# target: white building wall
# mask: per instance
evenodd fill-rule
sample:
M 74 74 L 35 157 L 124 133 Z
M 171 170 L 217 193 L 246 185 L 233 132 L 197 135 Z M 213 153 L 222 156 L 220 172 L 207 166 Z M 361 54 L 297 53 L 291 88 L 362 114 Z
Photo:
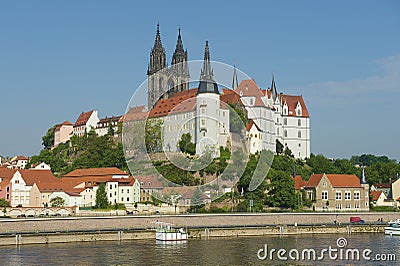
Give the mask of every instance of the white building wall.
M 219 95 L 214 93 L 201 93 L 197 95 L 196 114 L 196 125 L 197 132 L 196 143 L 196 154 L 203 154 L 205 150 L 211 149 L 214 153 L 214 157 L 219 157 L 220 155 L 219 147 L 225 145 L 225 143 L 220 143 L 220 127 L 215 126 L 219 122 L 225 123 L 225 121 L 221 121 L 219 116 L 220 106 L 220 102 Z M 222 128 L 230 125 L 224 124 L 223 123 Z
M 32 186 L 27 186 L 19 171 L 16 171 L 14 175 L 11 179 L 10 182 L 12 183 L 11 188 L 12 188 L 11 199 L 10 203 L 12 207 L 15 207 L 19 205 L 22 205 L 22 207 L 26 207 L 29 206 L 29 196 Z
M 178 151 L 178 143 L 181 138 L 183 134 L 190 133 L 192 142 L 195 143 L 195 126 L 196 124 L 195 111 L 191 111 L 183 113 L 175 114 L 171 114 L 167 116 L 163 117 L 164 124 L 163 133 L 163 147 L 164 151 L 169 152 L 169 151 L 174 152 Z

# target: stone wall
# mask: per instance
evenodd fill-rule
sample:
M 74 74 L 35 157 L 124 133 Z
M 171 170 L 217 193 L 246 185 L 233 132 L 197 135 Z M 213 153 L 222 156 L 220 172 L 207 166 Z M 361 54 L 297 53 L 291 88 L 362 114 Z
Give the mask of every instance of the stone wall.
M 336 217 L 336 213 L 279 213 L 273 214 L 270 213 L 266 214 L 215 214 L 193 215 L 156 215 L 150 216 L 96 217 L 41 218 L 33 219 L 1 219 L 0 234 L 21 233 L 29 232 L 40 233 L 47 232 L 70 231 L 101 230 L 121 230 L 144 229 L 149 229 L 154 221 L 168 222 L 179 226 L 191 228 L 207 228 L 246 227 L 266 225 L 293 225 L 296 223 L 299 225 L 306 225 L 323 224 L 332 225 L 336 219 L 337 224 L 348 223 L 351 216 L 359 216 L 367 223 L 377 222 L 379 218 L 385 222 L 399 218 L 398 213 L 339 213 Z

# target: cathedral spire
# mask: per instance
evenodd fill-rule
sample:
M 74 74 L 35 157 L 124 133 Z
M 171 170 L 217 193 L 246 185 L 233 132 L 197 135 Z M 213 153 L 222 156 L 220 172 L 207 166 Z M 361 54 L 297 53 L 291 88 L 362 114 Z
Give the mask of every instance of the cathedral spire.
M 218 86 L 214 80 L 213 75 L 213 71 L 211 67 L 210 56 L 208 41 L 206 41 L 205 52 L 204 54 L 203 67 L 201 71 L 200 80 L 198 91 L 198 93 L 207 93 L 205 92 L 219 94 L 218 87 Z
M 157 25 L 157 27 L 156 36 L 154 44 L 153 50 L 164 50 L 163 46 L 162 45 L 159 26 L 159 22 Z
M 149 69 L 147 75 L 151 75 L 162 69 L 166 68 L 166 60 L 165 51 L 162 45 L 160 33 L 160 26 L 158 22 L 157 27 L 156 36 L 153 47 L 150 54 L 150 64 Z
M 233 76 L 232 89 L 235 90 L 237 89 L 238 85 L 238 81 L 237 77 L 236 68 L 234 64 L 234 71 Z
M 172 65 L 175 64 L 181 63 L 185 61 L 187 61 L 187 51 L 184 50 L 181 35 L 181 30 L 179 26 L 178 31 L 178 37 L 175 50 L 173 54 L 172 61 Z
M 366 179 L 365 170 L 365 166 L 362 166 L 362 169 L 361 182 L 359 183 L 363 184 L 367 184 L 368 183 Z
M 201 76 L 200 79 L 203 80 L 213 81 L 213 71 L 211 68 L 210 58 L 210 54 L 209 50 L 208 41 L 206 41 L 205 51 L 204 53 L 203 68 L 201 72 Z
M 271 87 L 272 97 L 274 101 L 274 103 L 276 99 L 278 94 L 277 93 L 276 87 L 274 79 L 274 75 L 272 75 L 272 82 Z

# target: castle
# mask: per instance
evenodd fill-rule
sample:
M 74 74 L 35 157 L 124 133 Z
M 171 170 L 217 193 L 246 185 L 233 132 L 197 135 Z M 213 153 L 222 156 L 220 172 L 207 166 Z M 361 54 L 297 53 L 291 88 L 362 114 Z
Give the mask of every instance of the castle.
M 216 150 L 214 155 L 218 156 L 220 146 L 226 147 L 231 141 L 228 104 L 242 107 L 246 114 L 246 136 L 249 152 L 253 154 L 264 149 L 276 152 L 279 142 L 283 149 L 289 149 L 294 157 L 303 159 L 310 157 L 310 117 L 302 95 L 289 95 L 278 93 L 273 76 L 270 88 L 261 89 L 253 79 L 242 80 L 239 84 L 235 68 L 233 72 L 232 88 L 219 88 L 214 79 L 213 72 L 210 61 L 210 52 L 208 42 L 206 42 L 203 63 L 198 88 L 189 88 L 189 81 L 188 52 L 184 50 L 180 30 L 178 32 L 178 39 L 172 58 L 171 66 L 167 67 L 165 50 L 162 45 L 159 26 L 158 24 L 155 41 L 150 54 L 150 60 L 147 73 L 148 77 L 148 117 L 162 119 L 164 123 L 163 147 L 165 151 L 179 151 L 177 143 L 183 134 L 190 133 L 192 140 L 196 145 L 196 153 L 201 154 L 206 147 Z

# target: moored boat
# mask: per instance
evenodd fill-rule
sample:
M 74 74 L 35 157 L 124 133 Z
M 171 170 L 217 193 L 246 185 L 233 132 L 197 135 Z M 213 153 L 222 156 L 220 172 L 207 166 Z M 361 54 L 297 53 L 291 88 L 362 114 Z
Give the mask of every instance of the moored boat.
M 163 222 L 158 222 L 158 221 L 154 223 L 154 227 L 156 231 L 156 240 L 161 241 L 185 241 L 188 239 L 188 235 L 186 231 L 182 228 L 175 228 L 172 224 Z
M 385 235 L 389 235 L 392 236 L 396 235 L 400 235 L 400 219 L 397 219 L 397 220 L 389 222 L 387 227 L 385 227 L 384 231 Z

